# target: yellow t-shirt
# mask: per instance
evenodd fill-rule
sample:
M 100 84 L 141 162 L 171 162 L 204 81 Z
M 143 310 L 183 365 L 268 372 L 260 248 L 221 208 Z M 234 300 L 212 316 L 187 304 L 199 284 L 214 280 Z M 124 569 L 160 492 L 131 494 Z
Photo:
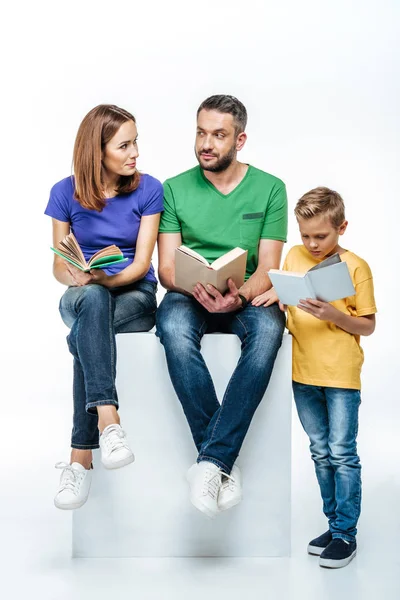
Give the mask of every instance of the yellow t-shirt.
M 293 380 L 300 383 L 318 386 L 357 389 L 361 388 L 360 375 L 364 357 L 360 342 L 360 336 L 348 333 L 330 322 L 321 320 L 291 305 L 288 309 L 287 327 L 293 338 L 293 361 L 292 372 Z M 365 261 L 350 251 L 346 251 L 339 257 L 347 263 L 356 294 L 350 297 L 330 303 L 342 312 L 351 316 L 363 316 L 376 313 L 372 275 L 370 268 Z M 283 270 L 305 272 L 321 261 L 312 256 L 303 245 L 292 247 L 285 260 Z

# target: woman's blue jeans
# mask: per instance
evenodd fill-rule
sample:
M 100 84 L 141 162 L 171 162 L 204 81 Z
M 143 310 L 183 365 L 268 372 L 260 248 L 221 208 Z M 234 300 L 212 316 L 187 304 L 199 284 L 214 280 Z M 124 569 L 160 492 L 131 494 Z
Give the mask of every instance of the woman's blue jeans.
M 267 388 L 277 353 L 281 344 L 286 319 L 276 303 L 268 308 L 249 305 L 243 310 L 232 313 L 212 314 L 203 308 L 195 299 L 176 292 L 167 292 L 157 312 L 157 335 L 164 347 L 171 381 L 185 413 L 198 453 L 198 461 L 206 460 L 212 462 L 229 474 L 237 457 L 253 416 Z M 241 339 L 241 356 L 226 389 L 221 406 L 218 401 L 213 382 L 200 350 L 202 335 L 216 331 L 235 334 Z
M 327 518 L 333 538 L 341 538 L 351 542 L 356 540 L 356 528 L 361 508 L 361 468 L 356 441 L 358 430 L 358 413 L 361 400 L 359 390 L 327 387 L 320 387 L 293 382 L 294 397 L 301 423 L 310 440 L 310 448 L 323 502 L 323 510 Z
M 60 311 L 63 321 L 71 330 L 67 338 L 69 349 L 74 358 L 73 385 L 74 413 L 71 446 L 77 449 L 94 449 L 99 447 L 99 440 L 97 406 L 106 405 L 114 405 L 118 410 L 118 399 L 115 385 L 116 369 L 116 348 L 115 333 L 147 331 L 154 326 L 156 307 L 156 283 L 142 280 L 130 285 L 118 288 L 109 289 L 97 284 L 91 284 L 79 287 L 69 287 L 61 298 Z

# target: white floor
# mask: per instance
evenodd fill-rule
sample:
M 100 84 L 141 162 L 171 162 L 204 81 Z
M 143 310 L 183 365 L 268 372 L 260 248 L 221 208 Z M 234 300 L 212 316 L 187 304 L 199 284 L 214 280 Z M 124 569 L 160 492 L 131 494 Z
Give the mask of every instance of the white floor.
M 320 513 L 320 504 L 311 462 L 307 460 L 307 444 L 294 415 L 293 448 L 293 524 L 292 557 L 284 559 L 71 559 L 71 515 L 57 510 L 52 506 L 52 498 L 59 473 L 52 470 L 53 449 L 43 448 L 32 461 L 28 456 L 18 470 L 4 464 L 0 500 L 1 528 L 0 549 L 1 597 L 8 600 L 31 598 L 43 600 L 93 600 L 133 598 L 141 600 L 154 599 L 205 599 L 212 595 L 220 600 L 236 600 L 248 593 L 252 598 L 326 600 L 345 597 L 354 600 L 398 600 L 400 596 L 400 561 L 398 547 L 400 532 L 398 513 L 399 495 L 397 455 L 389 444 L 377 457 L 373 444 L 366 444 L 367 431 L 360 441 L 363 452 L 364 501 L 359 537 L 359 554 L 347 568 L 335 571 L 320 569 L 317 558 L 306 555 L 306 541 L 324 530 L 325 522 Z M 385 427 L 385 423 L 375 423 L 375 428 Z M 35 422 L 30 431 L 35 434 Z M 366 430 L 372 431 L 367 421 Z

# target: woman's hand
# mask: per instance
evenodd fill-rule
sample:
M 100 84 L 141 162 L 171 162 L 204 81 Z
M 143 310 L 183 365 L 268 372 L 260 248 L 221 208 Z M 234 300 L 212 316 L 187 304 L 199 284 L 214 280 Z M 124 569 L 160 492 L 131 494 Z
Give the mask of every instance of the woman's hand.
M 83 286 L 89 284 L 93 282 L 93 278 L 90 273 L 86 273 L 77 268 L 69 262 L 64 261 L 67 270 L 72 280 L 71 286 Z
M 105 287 L 114 287 L 113 282 L 112 284 L 114 276 L 110 276 L 106 274 L 103 270 L 99 269 L 92 269 L 90 272 L 90 276 L 92 277 L 92 281 L 90 282 L 95 283 L 101 285 Z

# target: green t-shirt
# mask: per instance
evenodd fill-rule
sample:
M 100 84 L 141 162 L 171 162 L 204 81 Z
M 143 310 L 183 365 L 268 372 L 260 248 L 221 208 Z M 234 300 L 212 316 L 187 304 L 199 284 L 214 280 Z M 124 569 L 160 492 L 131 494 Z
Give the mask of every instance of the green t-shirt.
M 183 244 L 199 253 L 211 262 L 237 246 L 248 250 L 248 256 L 246 272 L 246 279 L 255 272 L 258 262 L 258 247 L 260 239 L 268 239 L 286 241 L 287 227 L 287 200 L 285 186 L 280 179 L 249 165 L 244 178 L 233 191 L 225 195 L 220 192 L 206 179 L 201 168 L 197 166 L 175 177 L 168 179 L 164 185 L 164 208 L 159 229 L 160 233 L 181 233 Z

